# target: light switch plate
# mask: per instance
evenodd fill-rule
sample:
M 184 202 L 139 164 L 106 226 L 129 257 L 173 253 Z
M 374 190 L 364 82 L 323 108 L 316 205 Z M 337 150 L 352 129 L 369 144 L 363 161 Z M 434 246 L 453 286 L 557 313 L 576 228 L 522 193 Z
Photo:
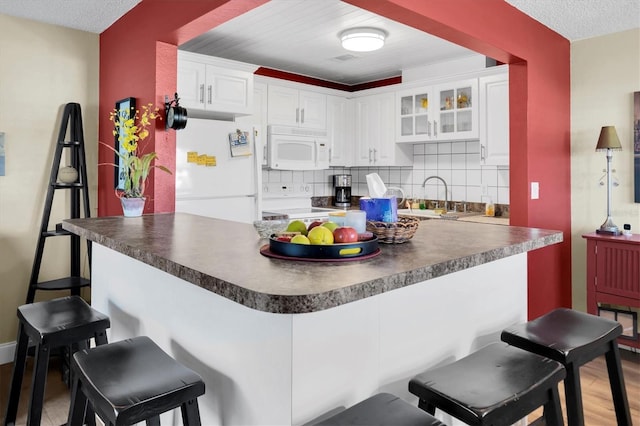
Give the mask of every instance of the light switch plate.
M 531 199 L 539 199 L 539 182 L 531 182 Z

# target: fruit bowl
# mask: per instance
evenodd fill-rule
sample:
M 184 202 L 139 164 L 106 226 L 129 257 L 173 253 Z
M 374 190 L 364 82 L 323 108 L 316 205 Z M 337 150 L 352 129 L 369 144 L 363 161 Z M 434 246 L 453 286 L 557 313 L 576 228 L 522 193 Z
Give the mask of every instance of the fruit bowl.
M 257 220 L 253 222 L 254 227 L 262 239 L 268 239 L 271 235 L 275 233 L 284 231 L 287 227 L 289 223 L 289 219 L 276 219 L 272 220 Z

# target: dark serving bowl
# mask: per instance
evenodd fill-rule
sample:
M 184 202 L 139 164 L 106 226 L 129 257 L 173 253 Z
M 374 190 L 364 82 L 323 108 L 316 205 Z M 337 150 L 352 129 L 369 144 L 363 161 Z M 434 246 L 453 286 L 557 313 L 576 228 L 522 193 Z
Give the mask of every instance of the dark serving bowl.
M 271 252 L 285 256 L 301 258 L 332 259 L 336 259 L 362 256 L 374 253 L 378 248 L 378 239 L 374 236 L 371 240 L 352 243 L 343 243 L 328 245 L 309 245 L 278 241 L 273 234 L 269 241 Z

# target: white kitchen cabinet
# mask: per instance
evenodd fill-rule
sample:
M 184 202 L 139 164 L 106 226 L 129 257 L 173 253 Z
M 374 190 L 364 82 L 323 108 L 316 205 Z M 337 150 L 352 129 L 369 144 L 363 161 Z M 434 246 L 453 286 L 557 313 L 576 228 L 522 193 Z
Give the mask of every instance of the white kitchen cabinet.
M 343 97 L 327 95 L 327 130 L 330 146 L 330 166 L 350 166 L 352 162 L 353 134 L 353 110 L 351 101 Z
M 423 142 L 433 140 L 435 132 L 434 127 L 434 114 L 430 106 L 435 103 L 431 87 L 422 87 L 414 89 L 408 89 L 396 93 L 396 116 L 397 142 Z
M 453 140 L 478 139 L 479 135 L 478 122 L 478 81 L 476 78 L 437 85 L 433 89 L 436 99 L 434 115 L 435 125 L 434 124 L 435 132 L 434 139 L 439 140 Z
M 294 88 L 272 85 L 268 85 L 268 125 L 281 125 L 319 129 L 326 129 L 327 123 L 327 95 L 314 92 L 299 90 Z
M 370 95 L 355 99 L 355 118 L 356 126 L 354 160 L 354 166 L 400 166 L 412 164 L 412 156 L 410 151 L 405 147 L 395 143 L 395 93 L 385 93 L 384 94 Z
M 238 115 L 251 115 L 253 111 L 253 71 L 257 68 L 256 66 L 188 52 L 178 51 L 177 89 L 181 105 L 188 109 L 189 116 L 198 116 L 205 117 L 209 115 L 232 118 Z
M 501 73 L 501 74 L 483 77 L 479 78 L 480 94 L 480 122 L 481 126 L 480 135 L 481 161 L 481 165 L 509 165 L 509 88 L 508 73 Z
M 479 135 L 478 130 L 478 82 L 476 78 L 435 85 L 427 85 L 397 92 L 395 113 L 397 130 L 396 142 L 421 142 L 451 140 L 478 139 Z

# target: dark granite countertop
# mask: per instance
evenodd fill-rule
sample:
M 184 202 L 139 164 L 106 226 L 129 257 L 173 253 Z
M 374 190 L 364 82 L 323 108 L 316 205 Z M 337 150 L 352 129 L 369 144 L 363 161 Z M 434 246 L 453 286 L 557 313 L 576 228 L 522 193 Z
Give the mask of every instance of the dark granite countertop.
M 323 310 L 517 254 L 561 242 L 563 238 L 562 232 L 530 228 L 444 221 L 440 220 L 422 221 L 413 239 L 406 243 L 397 245 L 380 244 L 382 254 L 372 259 L 346 262 L 310 262 L 267 258 L 260 254 L 258 249 L 268 241 L 260 239 L 252 225 L 214 219 L 183 213 L 143 215 L 139 218 L 109 217 L 65 220 L 62 228 L 253 309 L 274 313 L 303 313 Z

